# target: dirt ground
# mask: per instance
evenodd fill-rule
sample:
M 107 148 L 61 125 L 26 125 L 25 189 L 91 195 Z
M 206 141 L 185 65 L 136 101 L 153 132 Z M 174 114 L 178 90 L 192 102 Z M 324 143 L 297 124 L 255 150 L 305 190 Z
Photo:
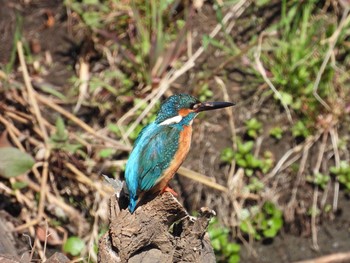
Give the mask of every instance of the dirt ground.
M 39 72 L 30 67 L 30 73 L 35 83 L 48 83 L 62 93 L 69 94 L 71 85 L 69 78 L 78 74 L 75 66 L 82 56 L 92 56 L 96 71 L 103 69 L 105 62 L 90 45 L 89 32 L 79 30 L 70 23 L 63 1 L 27 1 L 10 1 L 0 0 L 0 65 L 6 65 L 10 59 L 16 25 L 17 13 L 23 17 L 22 37 L 28 44 L 34 57 L 45 65 L 43 70 Z M 338 209 L 334 214 L 317 219 L 318 241 L 319 251 L 312 248 L 311 233 L 311 221 L 309 216 L 305 216 L 305 211 L 301 211 L 301 203 L 308 207 L 312 202 L 313 187 L 305 182 L 299 185 L 297 197 L 298 203 L 296 211 L 293 210 L 293 220 L 286 222 L 277 237 L 272 240 L 254 241 L 247 245 L 242 245 L 241 262 L 291 262 L 333 253 L 350 251 L 350 196 L 342 190 L 339 195 Z M 225 84 L 229 97 L 237 104 L 234 110 L 234 118 L 238 134 L 244 136 L 244 121 L 257 115 L 265 130 L 277 123 L 288 124 L 282 108 L 269 102 L 269 98 L 261 98 L 259 91 L 267 87 L 256 87 L 253 75 L 246 70 L 242 59 L 227 65 L 216 75 L 225 79 Z M 226 112 L 207 113 L 195 122 L 192 149 L 183 166 L 215 178 L 216 183 L 226 185 L 230 166 L 220 163 L 220 153 L 224 148 L 232 145 L 232 137 L 229 131 L 228 116 Z M 230 226 L 232 208 L 226 196 L 177 174 L 171 185 L 179 194 L 179 200 L 190 211 L 195 211 L 205 205 L 217 211 L 219 221 Z M 256 18 L 262 19 L 258 26 L 251 25 L 251 16 L 247 15 L 237 21 L 233 31 L 238 45 L 242 46 L 254 36 L 260 33 L 280 15 L 277 5 L 268 10 L 254 10 Z M 200 59 L 193 70 L 180 78 L 172 88 L 172 92 L 196 93 L 196 84 L 200 81 L 197 72 L 213 72 L 224 62 L 224 58 L 214 56 L 207 51 Z M 289 169 L 274 179 L 279 188 L 272 194 L 284 210 L 284 215 L 288 216 L 287 207 L 296 178 Z M 298 143 L 291 136 L 287 136 L 282 140 L 277 142 L 264 133 L 260 142 L 260 153 L 269 150 L 277 160 L 289 149 Z M 194 18 L 193 27 L 195 32 L 208 33 L 217 23 L 215 14 L 208 3 Z M 83 107 L 78 114 L 79 118 L 92 126 L 99 124 L 106 125 L 109 120 L 101 120 L 99 109 L 92 107 Z M 4 210 L 13 217 L 17 217 L 23 207 L 13 198 L 0 193 L 0 210 Z M 59 190 L 65 189 L 71 185 L 72 180 L 55 175 L 56 184 Z M 17 59 L 10 77 L 19 82 L 23 82 Z M 222 94 L 222 90 L 213 79 L 208 82 L 216 94 Z M 27 240 L 18 234 L 17 246 L 22 249 Z M 56 174 L 60 172 L 60 156 L 56 156 L 54 162 Z M 88 213 L 90 204 L 83 202 L 83 207 L 76 207 L 84 214 Z M 114 111 L 114 120 L 125 114 L 125 108 Z M 55 115 L 48 110 L 43 116 L 54 123 Z M 0 102 L 11 104 L 10 100 L 0 92 Z M 98 163 L 93 170 L 108 174 Z M 91 201 L 94 197 L 91 190 L 87 190 L 83 193 L 91 196 Z M 315 154 L 320 149 L 317 145 L 310 151 Z M 49 248 L 50 253 L 56 250 L 55 245 Z M 215 95 L 213 99 L 222 99 L 222 95 Z M 311 170 L 313 160 L 305 168 Z M 54 18 L 54 24 L 48 24 L 50 18 Z M 77 226 L 65 226 L 66 229 L 73 229 Z M 68 189 L 63 196 L 68 197 L 70 192 Z M 350 124 L 348 118 L 344 128 Z M 125 153 L 118 156 L 125 159 Z M 0 123 L 0 133 L 4 130 Z M 343 133 L 349 132 L 346 127 Z M 91 178 L 96 181 L 102 178 Z M 331 192 L 327 199 L 331 200 Z M 63 159 L 71 157 L 65 155 Z M 275 183 L 271 183 L 272 189 Z M 80 194 L 82 201 L 84 196 Z M 265 176 L 260 174 L 261 179 Z

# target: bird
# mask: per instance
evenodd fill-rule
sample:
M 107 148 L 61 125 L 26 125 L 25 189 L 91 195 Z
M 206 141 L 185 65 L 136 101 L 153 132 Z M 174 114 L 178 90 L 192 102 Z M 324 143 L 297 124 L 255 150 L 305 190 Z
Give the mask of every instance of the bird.
M 142 129 L 135 140 L 133 148 L 126 164 L 125 175 L 126 187 L 129 193 L 129 202 L 128 209 L 132 214 L 137 207 L 139 201 L 148 193 L 154 194 L 158 192 L 162 193 L 166 191 L 170 192 L 176 196 L 175 191 L 168 187 L 168 182 L 170 181 L 185 159 L 190 149 L 192 134 L 192 124 L 194 119 L 200 112 L 233 106 L 235 103 L 227 102 L 201 102 L 196 98 L 188 94 L 176 94 L 171 96 L 162 103 L 156 117 L 155 121 L 149 124 Z

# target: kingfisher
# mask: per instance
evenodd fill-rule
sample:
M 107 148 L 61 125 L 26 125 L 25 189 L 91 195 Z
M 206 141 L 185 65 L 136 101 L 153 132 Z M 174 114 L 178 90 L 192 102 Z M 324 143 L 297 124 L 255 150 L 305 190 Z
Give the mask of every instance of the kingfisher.
M 155 121 L 143 128 L 135 141 L 134 146 L 126 165 L 125 178 L 127 187 L 129 194 L 129 203 L 128 208 L 131 213 L 135 212 L 138 202 L 147 194 L 162 193 L 166 191 L 176 194 L 172 189 L 168 187 L 168 182 L 170 181 L 185 159 L 190 149 L 192 133 L 192 124 L 194 119 L 200 112 L 233 106 L 235 103 L 227 102 L 201 102 L 193 96 L 186 94 L 177 94 L 171 96 L 163 102 L 157 115 Z

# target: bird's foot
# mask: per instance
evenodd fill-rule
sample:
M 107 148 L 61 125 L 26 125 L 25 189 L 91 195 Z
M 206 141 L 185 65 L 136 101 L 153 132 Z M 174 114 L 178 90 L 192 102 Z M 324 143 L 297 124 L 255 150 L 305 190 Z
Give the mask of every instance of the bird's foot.
M 171 188 L 167 186 L 161 191 L 161 193 L 168 192 L 169 192 L 176 197 L 179 195 Z

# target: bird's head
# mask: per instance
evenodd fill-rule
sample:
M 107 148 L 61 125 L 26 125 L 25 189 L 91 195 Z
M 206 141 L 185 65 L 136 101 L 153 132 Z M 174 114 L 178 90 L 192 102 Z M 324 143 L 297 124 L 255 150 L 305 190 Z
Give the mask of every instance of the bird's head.
M 156 119 L 156 123 L 160 125 L 165 125 L 176 124 L 180 123 L 184 125 L 189 125 L 199 112 L 204 111 L 212 110 L 227 107 L 235 105 L 229 102 L 201 102 L 193 96 L 186 94 L 177 94 L 170 97 L 165 101 L 163 102 L 159 111 Z

